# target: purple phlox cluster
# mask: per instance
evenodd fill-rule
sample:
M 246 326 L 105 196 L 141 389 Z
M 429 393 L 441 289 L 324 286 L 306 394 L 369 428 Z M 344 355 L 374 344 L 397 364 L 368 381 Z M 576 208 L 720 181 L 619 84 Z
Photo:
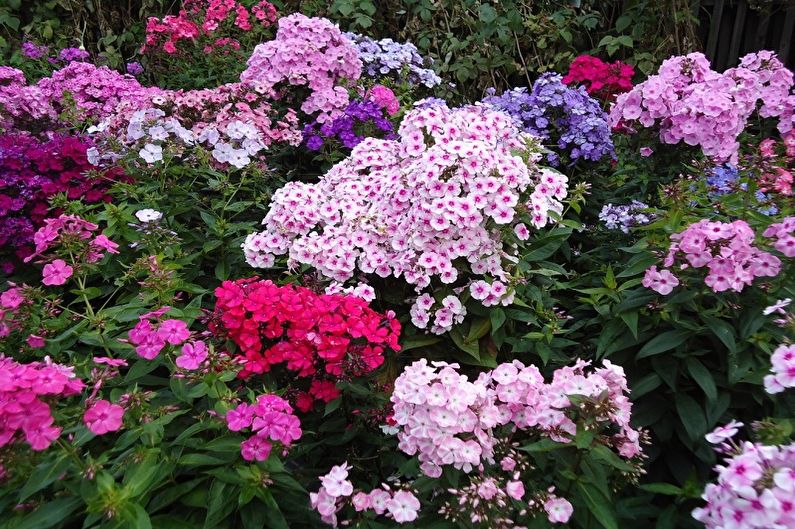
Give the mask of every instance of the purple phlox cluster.
M 747 223 L 739 220 L 729 223 L 704 219 L 688 226 L 685 230 L 670 237 L 672 242 L 664 262 L 664 267 L 669 268 L 678 262 L 680 270 L 707 267 L 708 271 L 704 281 L 715 292 L 730 290 L 738 292 L 751 285 L 756 277 L 775 277 L 781 269 L 781 261 L 778 257 L 755 246 L 755 234 Z M 764 233 L 765 238 L 782 235 L 773 246 L 788 257 L 795 256 L 795 237 L 791 236 L 787 230 L 795 230 L 795 217 L 790 217 L 780 224 L 771 225 Z M 647 270 L 642 284 L 664 295 L 669 294 L 680 281 L 668 270 L 658 271 L 654 265 Z
M 22 55 L 28 58 L 35 60 L 43 58 L 49 54 L 49 48 L 45 45 L 38 45 L 33 42 L 25 40 L 22 44 L 21 49 Z
M 648 224 L 652 220 L 653 216 L 643 211 L 649 209 L 648 205 L 634 199 L 630 204 L 620 205 L 614 205 L 611 203 L 605 204 L 599 214 L 599 219 L 604 223 L 606 228 L 610 230 L 620 229 L 624 233 L 628 233 L 632 227 Z
M 398 43 L 388 38 L 376 40 L 366 36 L 350 32 L 344 34 L 358 49 L 359 57 L 363 64 L 363 74 L 372 78 L 380 78 L 389 77 L 399 82 L 405 81 L 410 85 L 423 85 L 430 88 L 441 84 L 441 79 L 432 68 L 433 60 L 421 56 L 416 46 L 410 43 Z
M 615 157 L 610 129 L 607 123 L 607 115 L 601 107 L 598 101 L 589 96 L 584 87 L 570 87 L 562 82 L 562 75 L 547 72 L 537 79 L 530 91 L 523 87 L 512 89 L 499 96 L 492 95 L 484 99 L 484 103 L 508 113 L 526 132 L 541 138 L 550 144 L 550 148 L 560 150 L 547 155 L 548 162 L 557 167 L 561 162 L 560 155 L 565 154 L 573 163 L 581 159 L 595 162 L 605 158 Z
M 791 344 L 781 344 L 776 349 L 771 356 L 771 374 L 765 376 L 764 383 L 766 391 L 771 394 L 780 393 L 786 389 L 795 387 L 795 345 Z
M 567 194 L 567 177 L 550 170 L 540 171 L 534 162 L 540 157 L 527 146 L 533 138 L 518 130 L 507 115 L 479 105 L 452 110 L 445 107 L 418 108 L 405 115 L 396 140 L 368 138 L 355 147 L 347 158 L 333 167 L 314 184 L 290 182 L 274 194 L 263 232 L 250 234 L 242 245 L 248 264 L 263 269 L 274 265 L 276 255 L 289 254 L 289 265 L 310 264 L 326 277 L 344 283 L 357 272 L 403 278 L 419 292 L 430 285 L 433 278 L 450 285 L 466 272 L 508 281 L 507 267 L 515 261 L 518 250 L 513 245 L 503 244 L 503 232 L 509 232 L 511 244 L 517 237 L 514 228 L 526 239 L 529 234 L 524 222 L 539 228 L 563 210 L 561 201 Z M 527 156 L 527 164 L 517 153 Z
M 747 441 L 740 444 L 724 445 L 717 449 L 721 452 L 728 450 L 724 463 L 715 467 L 718 476 L 716 481 L 707 485 L 702 496 L 707 505 L 693 510 L 693 517 L 710 529 L 736 528 L 741 529 L 755 529 L 790 528 L 795 527 L 795 444 L 779 446 L 768 446 Z
M 24 73 L 20 70 L 6 66 L 0 66 L 0 129 L 10 130 L 25 123 L 44 119 L 49 120 L 55 120 L 57 115 L 47 97 L 37 85 L 28 85 Z
M 286 88 L 288 95 L 294 91 L 296 86 L 304 86 L 309 89 L 309 95 L 302 101 L 301 110 L 308 115 L 317 115 L 316 119 L 321 123 L 332 120 L 341 114 L 349 99 L 345 83 L 359 79 L 362 66 L 356 47 L 342 34 L 337 25 L 324 18 L 310 18 L 298 13 L 279 19 L 277 33 L 274 40 L 257 45 L 247 63 L 247 69 L 239 76 L 243 83 L 260 83 L 268 87 L 275 87 L 283 82 L 290 86 Z
M 729 164 L 722 164 L 711 169 L 706 178 L 706 182 L 710 189 L 710 194 L 718 196 L 734 192 L 737 188 L 739 177 L 739 171 L 736 166 Z
M 373 511 L 378 515 L 385 515 L 401 524 L 416 521 L 420 507 L 420 502 L 412 492 L 407 490 L 401 490 L 393 491 L 386 483 L 368 492 L 355 490 L 348 474 L 352 467 L 346 463 L 335 466 L 325 475 L 320 477 L 321 487 L 316 493 L 310 493 L 310 503 L 312 508 L 318 511 L 324 523 L 337 527 L 338 523 L 337 513 L 349 502 L 357 512 Z
M 128 74 L 135 76 L 141 75 L 144 71 L 143 66 L 138 61 L 134 61 L 126 64 L 126 70 Z
M 293 413 L 293 409 L 287 401 L 277 395 L 265 394 L 258 396 L 255 404 L 242 403 L 227 413 L 226 420 L 229 430 L 237 432 L 250 427 L 252 433 L 250 437 L 241 443 L 241 456 L 247 461 L 263 461 L 267 460 L 274 442 L 279 442 L 285 448 L 290 446 L 292 442 L 300 438 L 302 433 L 299 419 Z
M 398 427 L 399 449 L 409 455 L 417 455 L 421 469 L 428 477 L 439 478 L 445 465 L 468 472 L 494 464 L 495 431 L 500 425 L 526 430 L 561 443 L 570 443 L 577 431 L 577 425 L 572 418 L 580 406 L 569 398 L 575 395 L 602 403 L 598 417 L 590 417 L 602 427 L 616 428 L 617 433 L 606 437 L 604 442 L 625 458 L 630 459 L 640 455 L 640 433 L 629 425 L 632 405 L 627 396 L 628 391 L 623 369 L 606 361 L 603 366 L 586 373 L 587 362 L 579 361 L 573 366 L 558 369 L 548 385 L 535 366 L 526 366 L 518 361 L 502 364 L 472 381 L 457 371 L 459 365 L 440 362 L 429 363 L 424 358 L 408 366 L 396 380 L 391 400 L 394 407 L 393 419 Z
M 316 121 L 305 126 L 303 133 L 306 144 L 309 149 L 315 151 L 319 150 L 323 145 L 324 140 L 338 140 L 346 149 L 352 149 L 360 143 L 367 137 L 382 137 L 386 139 L 396 139 L 392 123 L 385 117 L 383 108 L 374 101 L 368 99 L 352 100 L 342 114 L 331 121 L 327 121 L 321 124 Z
M 64 63 L 79 62 L 84 62 L 89 61 L 90 55 L 85 49 L 71 47 L 62 49 L 58 54 L 57 60 L 55 59 L 51 59 L 52 62 L 60 62 Z
M 748 121 L 755 112 L 762 118 L 778 118 L 777 128 L 783 135 L 793 129 L 795 98 L 793 91 L 793 75 L 771 51 L 761 51 L 741 57 L 739 66 L 719 73 L 712 70 L 707 58 L 701 53 L 672 57 L 663 62 L 658 72 L 626 93 L 619 95 L 610 113 L 610 125 L 631 131 L 636 127 L 658 127 L 660 140 L 667 144 L 677 144 L 683 141 L 690 146 L 699 146 L 704 154 L 718 161 L 736 161 L 739 147 L 737 139 L 746 127 Z

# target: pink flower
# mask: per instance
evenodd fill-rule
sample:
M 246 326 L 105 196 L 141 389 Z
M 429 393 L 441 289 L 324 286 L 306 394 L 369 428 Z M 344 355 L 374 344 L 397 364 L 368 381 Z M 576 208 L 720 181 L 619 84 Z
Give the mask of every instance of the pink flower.
M 652 148 L 648 147 L 641 147 L 640 150 L 640 155 L 643 157 L 647 157 L 651 156 L 654 152 Z
M 553 523 L 567 523 L 573 512 L 573 506 L 565 499 L 551 495 L 544 504 L 544 509 L 547 514 L 549 521 Z
M 105 249 L 108 253 L 117 254 L 119 253 L 118 248 L 118 244 L 112 241 L 106 236 L 104 234 L 100 234 L 93 240 L 91 244 L 100 248 Z
M 63 259 L 56 259 L 51 263 L 44 266 L 42 283 L 45 285 L 52 286 L 62 285 L 73 275 L 73 268 L 67 264 Z
M 42 337 L 34 334 L 30 334 L 26 341 L 29 346 L 33 348 L 41 348 L 45 346 L 45 339 Z
M 272 449 L 272 444 L 265 439 L 259 436 L 254 436 L 247 439 L 241 443 L 241 454 L 244 460 L 249 461 L 266 461 Z
M 662 271 L 658 271 L 656 266 L 651 266 L 646 272 L 641 284 L 648 288 L 650 288 L 663 295 L 667 295 L 671 293 L 674 288 L 679 285 L 679 281 L 669 270 L 663 269 Z
M 94 363 L 102 365 L 102 364 L 107 365 L 113 367 L 125 367 L 128 365 L 126 360 L 122 359 L 116 359 L 108 357 L 94 357 L 93 360 Z
M 20 306 L 25 300 L 24 296 L 22 294 L 22 289 L 18 287 L 13 287 L 0 294 L 0 305 L 4 308 L 13 310 Z
M 417 519 L 418 510 L 420 509 L 420 502 L 411 492 L 405 491 L 399 491 L 394 494 L 392 498 L 386 502 L 386 507 L 389 512 L 397 523 L 406 523 L 411 522 Z
M 86 411 L 83 417 L 84 422 L 90 431 L 97 435 L 118 431 L 121 427 L 124 410 L 120 405 L 113 404 L 106 400 L 98 400 Z
M 204 342 L 199 341 L 197 342 L 190 342 L 183 345 L 182 349 L 182 353 L 176 360 L 176 365 L 182 369 L 193 370 L 197 369 L 208 356 L 207 346 Z
M 328 494 L 335 497 L 350 496 L 353 492 L 353 488 L 352 484 L 348 479 L 348 471 L 351 467 L 346 462 L 341 465 L 335 466 L 324 476 L 320 478 L 322 486 Z
M 705 436 L 705 439 L 712 444 L 719 444 L 733 437 L 744 424 L 734 420 L 725 425 L 717 427 L 710 433 Z
M 506 484 L 506 492 L 508 496 L 516 500 L 520 500 L 523 496 L 525 492 L 524 486 L 521 482 L 517 481 L 511 481 Z
M 359 492 L 354 495 L 352 499 L 352 503 L 356 511 L 359 512 L 369 509 L 371 505 L 371 498 L 367 493 Z
M 161 339 L 173 345 L 178 345 L 184 342 L 190 335 L 190 331 L 189 331 L 186 323 L 180 320 L 170 319 L 162 322 L 157 330 L 157 336 Z
M 375 85 L 370 90 L 368 95 L 370 99 L 384 109 L 391 115 L 393 115 L 398 112 L 400 105 L 397 98 L 392 90 L 382 85 Z

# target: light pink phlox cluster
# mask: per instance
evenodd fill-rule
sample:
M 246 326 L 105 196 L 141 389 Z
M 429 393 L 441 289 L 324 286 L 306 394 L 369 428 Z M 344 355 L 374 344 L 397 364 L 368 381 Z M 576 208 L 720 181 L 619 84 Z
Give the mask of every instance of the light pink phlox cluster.
M 285 83 L 291 86 L 306 86 L 310 92 L 301 105 L 301 110 L 308 115 L 319 113 L 316 119 L 321 123 L 339 116 L 349 101 L 348 92 L 344 85 L 348 81 L 354 81 L 360 77 L 362 65 L 357 49 L 341 32 L 337 25 L 324 18 L 309 18 L 299 13 L 278 20 L 278 28 L 275 39 L 258 45 L 247 62 L 247 69 L 239 76 L 242 82 L 256 82 L 272 87 Z M 296 90 L 288 87 L 290 91 Z
M 279 442 L 285 447 L 289 447 L 292 442 L 300 438 L 302 434 L 299 420 L 293 413 L 292 407 L 287 401 L 278 396 L 265 394 L 258 396 L 255 404 L 242 403 L 227 413 L 226 418 L 228 429 L 236 432 L 247 428 L 251 428 L 253 435 L 241 443 L 241 456 L 248 461 L 265 461 L 268 457 L 272 448 L 272 442 Z
M 78 395 L 84 388 L 84 384 L 73 372 L 73 368 L 53 363 L 47 358 L 44 362 L 18 363 L 10 358 L 0 356 L 0 448 L 22 440 L 22 436 L 31 449 L 38 451 L 46 449 L 61 434 L 61 428 L 55 425 L 49 404 L 45 400 Z
M 791 216 L 783 219 L 781 222 L 772 224 L 763 232 L 763 236 L 776 239 L 773 245 L 773 247 L 787 257 L 795 257 L 795 216 Z
M 431 326 L 430 331 L 435 334 L 443 334 L 451 330 L 455 324 L 462 323 L 467 312 L 465 307 L 457 296 L 453 295 L 449 295 L 442 299 L 441 303 L 436 303 L 433 297 L 429 294 L 425 293 L 417 297 L 410 310 L 411 319 L 413 324 L 419 328 L 424 329 L 428 326 L 433 316 L 433 322 Z M 505 298 L 513 300 L 513 293 Z
M 708 484 L 702 496 L 707 505 L 693 510 L 693 517 L 710 529 L 723 529 L 727 528 L 752 529 L 790 528 L 795 527 L 795 444 L 780 446 L 767 446 L 746 441 L 737 447 L 726 459 L 724 464 L 715 466 L 718 477 L 716 482 Z
M 773 394 L 780 393 L 786 389 L 795 387 L 795 344 L 781 344 L 775 350 L 771 356 L 771 374 L 765 376 L 764 381 L 765 388 L 768 393 Z
M 359 272 L 403 278 L 420 293 L 435 278 L 450 285 L 466 272 L 508 281 L 506 267 L 516 261 L 517 248 L 503 242 L 504 229 L 519 224 L 519 214 L 525 210 L 536 228 L 547 224 L 550 212 L 562 212 L 561 200 L 567 195 L 567 177 L 552 171 L 540 171 L 534 162 L 541 156 L 527 149 L 528 136 L 520 132 L 506 114 L 475 106 L 454 109 L 438 106 L 410 111 L 399 128 L 399 140 L 367 139 L 354 148 L 350 156 L 330 169 L 316 184 L 290 182 L 274 194 L 269 212 L 263 221 L 266 230 L 249 235 L 242 246 L 249 265 L 264 268 L 274 265 L 276 255 L 289 254 L 290 264 L 310 264 L 327 277 L 343 283 Z M 495 285 L 492 299 L 496 303 L 511 295 L 507 290 L 500 296 Z M 528 165 L 514 152 L 523 152 L 530 159 Z
M 778 128 L 782 135 L 792 130 L 795 101 L 793 90 L 793 75 L 771 51 L 762 51 L 743 56 L 739 66 L 720 73 L 711 70 L 709 62 L 701 52 L 672 57 L 663 62 L 658 72 L 626 93 L 619 95 L 610 113 L 609 123 L 615 127 L 631 128 L 637 125 L 644 127 L 658 127 L 660 140 L 668 144 L 684 143 L 700 147 L 704 154 L 722 162 L 727 160 L 736 161 L 739 145 L 737 140 L 755 111 L 761 118 L 778 118 Z
M 420 507 L 420 502 L 412 492 L 405 490 L 392 491 L 386 484 L 369 492 L 358 491 L 354 493 L 353 485 L 348 476 L 348 472 L 352 467 L 346 463 L 335 466 L 325 475 L 320 477 L 321 486 L 318 492 L 310 493 L 310 503 L 313 509 L 317 510 L 323 522 L 336 527 L 338 523 L 337 514 L 349 501 L 357 512 L 372 510 L 378 515 L 386 515 L 401 524 L 416 521 Z
M 15 68 L 0 65 L 0 128 L 7 129 L 24 126 L 24 122 L 42 120 L 40 119 L 52 120 L 56 119 L 56 113 L 41 90 L 37 85 L 28 85 L 23 72 Z
M 129 342 L 135 346 L 136 353 L 144 359 L 152 360 L 160 353 L 167 344 L 175 346 L 183 344 L 190 336 L 190 332 L 186 323 L 176 319 L 162 319 L 163 315 L 169 311 L 171 307 L 163 307 L 155 311 L 141 315 L 138 322 L 129 332 Z
M 717 293 L 731 289 L 738 292 L 751 285 L 756 277 L 775 277 L 780 272 L 781 262 L 779 258 L 754 246 L 755 233 L 746 222 L 739 220 L 729 223 L 704 219 L 690 225 L 682 232 L 670 236 L 672 242 L 664 262 L 664 267 L 672 267 L 678 260 L 680 269 L 707 267 L 709 271 L 704 282 Z M 645 286 L 665 295 L 669 294 L 678 283 L 678 279 L 668 270 L 658 271 L 654 265 L 647 270 L 643 282 Z M 765 236 L 777 235 L 780 231 L 775 223 L 765 231 Z M 785 224 L 795 229 L 795 217 L 781 225 Z M 783 243 L 777 242 L 775 247 L 787 249 L 787 240 Z M 795 238 L 790 237 L 792 241 L 792 251 L 795 256 Z

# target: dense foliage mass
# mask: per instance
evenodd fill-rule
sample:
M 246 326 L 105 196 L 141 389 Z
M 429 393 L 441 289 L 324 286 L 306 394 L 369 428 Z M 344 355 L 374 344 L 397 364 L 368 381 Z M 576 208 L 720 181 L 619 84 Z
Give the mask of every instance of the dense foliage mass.
M 771 51 L 752 53 L 721 74 L 698 52 L 639 64 L 561 51 L 558 70 L 512 82 L 515 66 L 494 62 L 491 88 L 450 84 L 474 78 L 450 62 L 426 57 L 428 33 L 420 30 L 417 45 L 365 32 L 369 3 L 334 2 L 330 10 L 351 16 L 345 32 L 334 22 L 263 0 L 190 0 L 174 13 L 156 13 L 146 21 L 136 56 L 115 64 L 72 46 L 58 50 L 29 38 L 0 73 L 0 466 L 0 529 L 397 527 L 445 528 L 795 528 L 793 393 L 795 386 L 795 243 L 793 75 Z M 477 15 L 515 33 L 513 16 L 542 28 L 537 12 L 481 4 Z M 427 12 L 456 13 L 448 31 L 467 27 L 465 51 L 486 34 L 451 2 L 436 2 Z

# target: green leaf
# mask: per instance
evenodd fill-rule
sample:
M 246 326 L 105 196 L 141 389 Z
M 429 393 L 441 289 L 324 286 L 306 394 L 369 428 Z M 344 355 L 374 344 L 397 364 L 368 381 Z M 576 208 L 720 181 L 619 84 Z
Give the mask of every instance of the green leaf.
M 409 350 L 433 345 L 441 341 L 440 337 L 434 336 L 416 335 L 418 336 L 413 336 L 401 341 L 401 353 Z
M 567 444 L 557 442 L 550 439 L 542 439 L 542 440 L 526 445 L 522 446 L 520 449 L 524 451 L 532 453 L 541 452 L 547 452 L 555 450 L 569 447 L 569 445 Z
M 675 399 L 677 411 L 690 440 L 696 443 L 706 433 L 707 425 L 704 412 L 700 405 L 691 397 L 681 392 L 675 393 Z
M 710 329 L 728 349 L 732 353 L 736 353 L 737 349 L 733 327 L 725 321 L 715 318 L 704 316 L 700 317 L 707 325 Z
M 579 481 L 576 484 L 590 512 L 605 529 L 618 529 L 618 525 L 615 513 L 612 508 L 612 502 L 601 493 L 598 488 L 590 484 Z
M 662 333 L 649 341 L 643 346 L 636 356 L 636 360 L 659 354 L 668 351 L 677 347 L 686 341 L 693 334 L 691 331 L 683 329 L 677 329 Z
M 491 332 L 493 333 L 500 329 L 506 320 L 506 312 L 500 307 L 491 309 L 490 313 L 491 327 Z
M 477 341 L 473 342 L 469 342 L 465 340 L 457 328 L 453 328 L 449 333 L 449 334 L 456 346 L 479 362 L 480 361 L 479 344 Z
M 686 365 L 689 373 L 704 392 L 710 402 L 714 402 L 717 398 L 717 388 L 712 373 L 696 358 L 690 357 L 686 359 Z
M 37 466 L 21 490 L 19 497 L 19 503 L 23 502 L 28 498 L 35 493 L 51 484 L 63 474 L 70 466 L 71 460 L 67 455 L 63 455 L 54 461 L 46 461 Z
M 266 527 L 270 529 L 290 529 L 289 525 L 281 511 L 278 504 L 271 493 L 269 489 L 261 489 L 259 496 L 264 505 L 268 520 Z
M 128 492 L 131 497 L 136 497 L 145 493 L 148 489 L 154 485 L 157 480 L 157 474 L 161 467 L 161 463 L 158 459 L 158 454 L 159 450 L 148 450 L 140 462 L 130 466 L 124 478 L 124 489 Z
M 68 519 L 70 515 L 75 512 L 82 503 L 81 498 L 71 497 L 66 498 L 59 498 L 42 504 L 32 512 L 23 518 L 20 523 L 15 525 L 13 529 L 46 529 L 61 524 Z
M 624 312 L 619 315 L 622 320 L 626 325 L 629 329 L 635 339 L 639 338 L 638 337 L 638 314 L 637 310 L 632 312 Z
M 478 10 L 478 15 L 480 20 L 485 24 L 489 24 L 495 21 L 497 17 L 497 11 L 491 5 L 487 4 L 481 4 Z
M 658 494 L 677 496 L 683 493 L 682 489 L 674 485 L 666 483 L 648 483 L 646 484 L 642 484 L 639 486 L 641 490 Z

